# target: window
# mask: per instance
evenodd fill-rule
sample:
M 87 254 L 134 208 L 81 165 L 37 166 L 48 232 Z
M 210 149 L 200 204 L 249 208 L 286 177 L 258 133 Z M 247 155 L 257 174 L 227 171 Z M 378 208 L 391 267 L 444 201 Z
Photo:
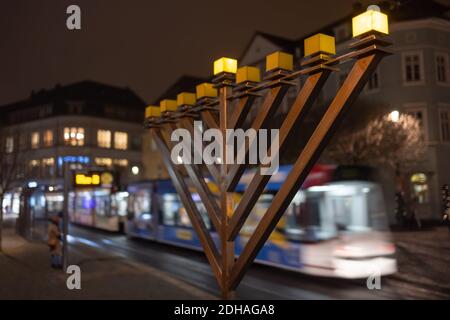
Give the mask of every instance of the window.
M 126 150 L 128 146 L 128 134 L 124 132 L 115 132 L 114 135 L 114 145 L 115 149 Z
M 5 143 L 5 152 L 8 153 L 12 153 L 14 150 L 14 138 L 11 136 L 10 136 L 6 138 Z
M 96 165 L 102 166 L 106 166 L 108 167 L 112 165 L 112 159 L 110 158 L 95 158 L 95 161 Z
M 43 140 L 44 146 L 49 147 L 51 147 L 53 144 L 53 130 L 47 129 L 49 130 L 45 130 L 43 136 Z
M 54 174 L 54 167 L 55 161 L 53 157 L 49 158 L 46 158 L 42 159 L 42 163 L 44 174 L 44 176 L 50 175 L 51 176 L 55 175 Z
M 424 141 L 428 141 L 428 125 L 426 108 L 426 104 L 425 104 L 421 102 L 416 102 L 418 103 L 407 103 L 404 110 L 406 114 L 410 115 L 417 119 L 419 122 L 419 124 L 423 134 Z
M 126 159 L 114 159 L 114 165 L 119 166 L 125 167 L 128 166 L 128 160 Z
M 450 142 L 450 109 L 445 110 L 443 109 L 444 110 L 439 110 L 440 127 L 441 135 L 441 140 L 444 142 Z
M 436 65 L 436 72 L 437 82 L 443 84 L 450 84 L 448 72 L 449 68 L 449 58 L 448 54 L 441 53 L 437 53 L 435 57 Z
M 64 127 L 64 141 L 65 145 L 76 146 L 82 146 L 84 145 L 85 133 L 84 128 L 76 127 L 69 127 L 71 128 L 66 127 L 65 129 Z
M 424 84 L 423 56 L 422 52 L 411 52 L 407 53 L 404 53 L 402 57 L 403 69 L 403 79 L 405 84 Z
M 377 68 L 370 77 L 367 84 L 366 89 L 366 91 L 372 92 L 370 91 L 376 91 L 379 87 L 379 71 Z
M 31 160 L 29 163 L 29 172 L 32 177 L 38 177 L 40 174 L 40 160 Z
M 31 135 L 31 147 L 32 149 L 36 149 L 39 148 L 40 137 L 39 132 L 33 132 Z
M 109 130 L 98 130 L 97 133 L 97 138 L 98 146 L 104 148 L 111 148 L 111 131 Z

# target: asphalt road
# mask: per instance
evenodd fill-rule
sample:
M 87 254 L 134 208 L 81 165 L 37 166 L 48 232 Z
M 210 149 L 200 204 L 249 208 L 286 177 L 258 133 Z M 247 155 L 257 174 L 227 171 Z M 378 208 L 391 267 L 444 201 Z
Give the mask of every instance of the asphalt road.
M 382 286 L 381 290 L 368 290 L 366 284 L 366 280 L 352 280 L 316 277 L 301 274 L 272 267 L 254 264 L 244 278 L 236 293 L 236 298 L 241 299 L 399 299 L 419 297 L 423 290 L 419 283 L 416 289 L 411 290 L 411 285 L 407 288 L 408 296 L 405 295 L 402 285 L 404 281 L 396 276 L 383 277 L 381 281 Z M 154 242 L 137 239 L 128 239 L 123 235 L 112 234 L 100 231 L 71 226 L 70 230 L 72 246 L 82 247 L 89 246 L 115 254 L 137 262 L 147 264 L 212 294 L 218 294 L 218 289 L 208 263 L 203 253 Z

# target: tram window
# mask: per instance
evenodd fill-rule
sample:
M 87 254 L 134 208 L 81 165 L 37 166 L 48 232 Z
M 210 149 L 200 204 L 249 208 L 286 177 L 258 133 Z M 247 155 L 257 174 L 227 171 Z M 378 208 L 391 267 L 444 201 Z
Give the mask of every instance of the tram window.
M 180 203 L 178 199 L 176 194 L 164 194 L 162 197 L 163 225 L 173 226 L 177 224 L 176 223 L 178 219 L 178 214 L 180 206 Z
M 96 215 L 101 216 L 112 216 L 112 212 L 110 209 L 110 202 L 111 200 L 109 191 L 103 190 L 98 190 L 94 192 L 95 196 L 95 209 Z
M 177 225 L 183 227 L 191 227 L 191 222 L 187 213 L 184 207 L 180 207 L 179 210 Z
M 367 206 L 369 213 L 370 225 L 373 229 L 378 230 L 389 230 L 389 224 L 387 218 L 381 189 L 378 187 L 368 189 L 371 191 L 367 193 Z

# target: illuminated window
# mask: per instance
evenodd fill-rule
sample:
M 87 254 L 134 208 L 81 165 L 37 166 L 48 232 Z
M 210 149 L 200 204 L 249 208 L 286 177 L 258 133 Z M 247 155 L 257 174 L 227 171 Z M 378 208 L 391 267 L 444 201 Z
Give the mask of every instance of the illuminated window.
M 45 130 L 43 136 L 43 140 L 44 146 L 49 147 L 53 145 L 53 130 L 47 129 L 49 130 Z
M 84 145 L 85 133 L 84 128 L 76 127 L 68 127 L 64 128 L 64 141 L 65 145 L 76 146 L 82 146 Z
M 44 172 L 44 175 L 51 175 L 51 177 L 54 173 L 54 168 L 55 160 L 52 156 L 51 158 L 43 158 L 42 160 L 42 164 Z
M 45 166 L 50 166 L 54 165 L 54 158 L 45 158 L 43 159 L 42 160 L 42 164 Z
M 114 135 L 114 145 L 115 149 L 126 150 L 128 146 L 128 134 L 124 132 L 115 132 Z
M 111 131 L 109 130 L 98 130 L 97 132 L 97 136 L 98 146 L 104 148 L 111 148 Z
M 39 132 L 33 132 L 31 135 L 31 147 L 32 149 L 36 149 L 39 148 L 39 143 L 40 137 Z
M 34 177 L 38 177 L 40 174 L 40 160 L 30 160 L 29 165 L 29 172 L 30 176 Z
M 112 161 L 113 162 L 111 158 L 95 158 L 95 161 L 96 165 L 103 166 L 108 166 L 108 167 L 112 165 Z
M 14 150 L 14 138 L 11 136 L 10 136 L 6 138 L 5 143 L 5 152 L 8 153 L 12 153 Z
M 125 167 L 128 166 L 128 160 L 126 159 L 114 159 L 114 165 L 121 166 Z
M 31 160 L 29 163 L 31 167 L 35 167 L 40 166 L 40 160 Z
M 427 177 L 425 173 L 416 173 L 412 175 L 411 174 L 410 182 L 411 180 L 413 196 L 416 198 L 418 203 L 420 204 L 428 202 L 428 184 Z

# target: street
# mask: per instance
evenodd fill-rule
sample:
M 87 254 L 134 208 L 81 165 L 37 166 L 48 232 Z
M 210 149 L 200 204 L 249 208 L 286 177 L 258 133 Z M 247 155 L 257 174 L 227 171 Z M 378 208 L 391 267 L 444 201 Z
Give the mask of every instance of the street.
M 218 290 L 217 285 L 205 257 L 199 252 L 145 240 L 129 239 L 125 236 L 71 225 L 70 230 L 69 264 L 75 264 L 81 268 L 82 278 L 82 289 L 77 292 L 71 291 L 65 287 L 66 275 L 60 271 L 51 270 L 48 264 L 48 250 L 42 241 L 26 241 L 14 234 L 13 230 L 14 222 L 10 220 L 6 222 L 4 256 L 0 255 L 1 274 L 0 279 L 4 285 L 0 291 L 0 298 L 72 298 L 83 299 L 87 298 L 116 299 L 132 298 L 145 299 L 149 298 L 164 299 L 216 299 Z M 396 275 L 381 278 L 381 290 L 369 290 L 366 286 L 366 280 L 351 280 L 315 277 L 263 265 L 253 264 L 236 293 L 236 299 L 448 299 L 450 295 L 450 280 L 447 274 L 450 260 L 448 253 L 450 249 L 449 233 L 446 228 L 440 228 L 411 232 L 393 232 L 396 240 L 399 271 Z
M 450 251 L 449 235 L 444 227 L 421 232 L 398 232 L 394 234 L 397 245 L 399 268 L 400 272 L 395 275 L 382 278 L 382 290 L 368 290 L 366 286 L 366 280 L 349 280 L 314 277 L 261 265 L 253 265 L 236 294 L 238 299 L 432 299 L 444 299 L 450 297 L 450 278 L 447 273 L 450 256 L 442 254 Z M 71 230 L 73 245 L 78 248 L 89 247 L 110 251 L 119 256 L 152 266 L 205 291 L 213 295 L 217 293 L 217 287 L 209 266 L 203 254 L 191 250 L 178 248 L 153 242 L 134 239 L 130 240 L 122 235 L 113 235 L 106 233 L 73 226 Z

